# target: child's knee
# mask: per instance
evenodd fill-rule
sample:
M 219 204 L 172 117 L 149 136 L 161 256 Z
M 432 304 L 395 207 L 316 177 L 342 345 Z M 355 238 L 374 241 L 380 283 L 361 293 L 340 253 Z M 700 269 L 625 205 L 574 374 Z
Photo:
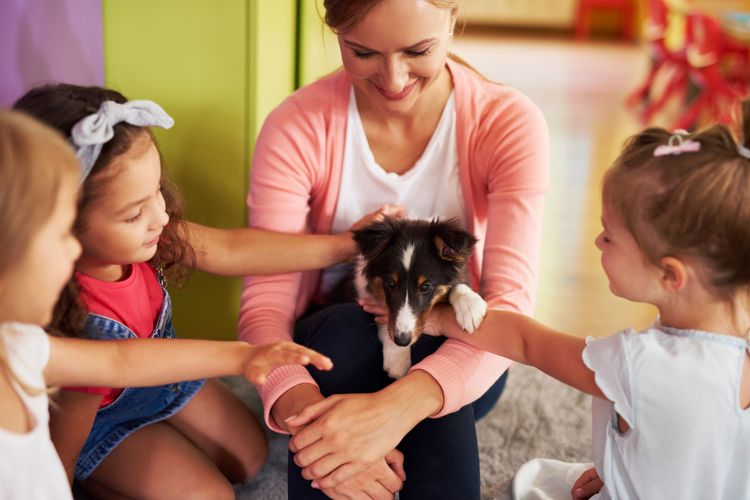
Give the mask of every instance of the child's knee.
M 217 480 L 209 483 L 203 483 L 197 488 L 192 488 L 191 490 L 186 496 L 192 499 L 199 500 L 232 500 L 236 498 L 234 490 L 230 482 L 223 478 L 217 478 Z
M 221 467 L 222 471 L 232 483 L 243 483 L 254 479 L 262 470 L 268 458 L 269 452 L 269 446 L 267 438 L 264 435 L 262 440 L 257 440 L 245 456 L 234 460 L 230 460 Z

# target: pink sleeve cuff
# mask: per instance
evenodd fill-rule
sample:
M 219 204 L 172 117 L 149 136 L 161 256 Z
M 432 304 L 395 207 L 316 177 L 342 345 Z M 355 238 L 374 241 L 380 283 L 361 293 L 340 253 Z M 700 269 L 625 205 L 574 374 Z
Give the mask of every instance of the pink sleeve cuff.
M 444 400 L 443 408 L 429 418 L 438 418 L 454 412 L 481 397 L 492 384 L 513 364 L 511 360 L 489 353 L 478 350 L 462 343 L 461 348 L 467 348 L 475 351 L 479 355 L 473 360 L 475 368 L 467 371 L 465 363 L 458 363 L 451 352 L 443 353 L 439 350 L 412 367 L 410 371 L 418 369 L 427 372 L 435 379 L 442 389 Z
M 263 404 L 264 414 L 264 419 L 267 425 L 272 431 L 283 434 L 289 434 L 279 427 L 273 419 L 270 413 L 271 409 L 279 397 L 294 386 L 307 383 L 319 387 L 305 367 L 298 365 L 286 365 L 278 368 L 271 372 L 268 377 L 266 383 L 260 386 L 256 386 L 260 395 Z

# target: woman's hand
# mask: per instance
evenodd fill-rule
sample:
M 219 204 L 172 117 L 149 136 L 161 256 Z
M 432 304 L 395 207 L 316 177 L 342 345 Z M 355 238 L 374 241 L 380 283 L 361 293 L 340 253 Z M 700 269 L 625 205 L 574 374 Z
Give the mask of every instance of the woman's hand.
M 330 488 L 322 488 L 323 493 L 333 499 L 358 499 L 356 498 L 383 500 L 391 500 L 397 492 L 401 490 L 406 477 L 403 466 L 403 454 L 399 451 L 394 449 L 374 465 L 363 472 Z M 312 483 L 317 487 L 317 483 Z
M 332 361 L 327 357 L 315 351 L 302 346 L 293 342 L 279 342 L 270 344 L 256 345 L 250 345 L 244 359 L 242 373 L 249 381 L 262 386 L 271 371 L 283 365 L 299 364 L 303 365 L 312 364 L 320 370 L 330 370 L 333 366 Z
M 303 477 L 315 480 L 321 489 L 330 488 L 367 470 L 386 456 L 417 423 L 438 411 L 443 405 L 442 389 L 427 372 L 416 370 L 377 393 L 335 395 L 307 407 L 298 415 L 288 418 L 285 423 L 294 427 L 303 427 L 290 441 L 289 448 L 295 455 L 294 460 L 303 470 Z
M 595 468 L 593 467 L 588 469 L 577 479 L 572 488 L 571 493 L 573 500 L 583 499 L 587 499 L 599 492 L 604 485 Z
M 360 298 L 357 303 L 362 307 L 364 311 L 375 316 L 375 322 L 379 324 L 386 324 L 388 321 L 388 310 L 386 305 L 374 300 L 370 298 Z

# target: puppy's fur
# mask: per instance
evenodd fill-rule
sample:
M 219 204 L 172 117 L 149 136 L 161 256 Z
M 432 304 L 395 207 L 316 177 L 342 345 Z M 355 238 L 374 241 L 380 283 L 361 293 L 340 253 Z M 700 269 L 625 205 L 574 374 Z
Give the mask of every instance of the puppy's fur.
M 454 308 L 458 325 L 472 333 L 481 322 L 486 312 L 486 302 L 468 286 L 468 272 L 467 263 L 476 242 L 474 236 L 462 229 L 455 220 L 441 221 L 437 219 L 430 221 L 386 218 L 353 232 L 354 238 L 359 247 L 360 253 L 355 270 L 354 284 L 359 298 L 370 298 L 386 305 L 389 313 L 388 324 L 379 324 L 379 337 L 383 345 L 384 369 L 393 379 L 405 375 L 411 366 L 411 346 L 417 340 L 423 329 L 426 315 L 435 303 L 447 300 Z

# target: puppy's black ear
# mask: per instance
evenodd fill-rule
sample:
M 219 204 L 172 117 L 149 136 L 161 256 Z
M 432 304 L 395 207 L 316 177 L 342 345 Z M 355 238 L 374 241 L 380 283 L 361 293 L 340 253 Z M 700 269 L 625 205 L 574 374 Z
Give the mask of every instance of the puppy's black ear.
M 386 248 L 397 232 L 397 220 L 390 217 L 385 217 L 384 219 L 371 223 L 364 227 L 357 230 L 353 231 L 354 239 L 358 246 L 361 254 L 368 260 L 370 260 L 378 255 Z
M 436 247 L 441 258 L 451 261 L 465 261 L 471 254 L 477 241 L 474 236 L 462 228 L 457 219 L 451 219 L 444 221 L 436 220 L 432 220 L 431 227 Z

